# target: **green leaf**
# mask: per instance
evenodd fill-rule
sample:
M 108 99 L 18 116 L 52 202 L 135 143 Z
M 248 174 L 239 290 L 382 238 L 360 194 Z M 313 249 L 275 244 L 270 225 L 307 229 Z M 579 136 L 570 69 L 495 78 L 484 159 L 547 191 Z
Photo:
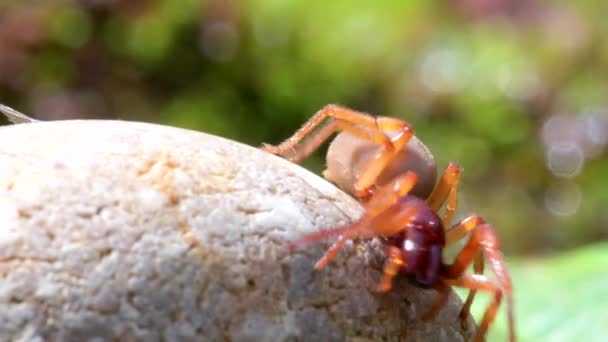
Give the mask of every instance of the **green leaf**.
M 608 243 L 587 247 L 557 256 L 535 259 L 515 260 L 509 264 L 513 282 L 514 291 L 516 326 L 519 341 L 549 341 L 553 342 L 570 341 L 608 341 L 608 270 Z M 501 306 L 501 311 L 495 322 L 490 328 L 488 341 L 507 341 L 507 336 L 505 308 Z M 488 297 L 481 293 L 477 298 L 472 311 L 475 318 L 480 319 L 488 302 Z M 466 295 L 466 291 L 457 291 L 462 295 Z

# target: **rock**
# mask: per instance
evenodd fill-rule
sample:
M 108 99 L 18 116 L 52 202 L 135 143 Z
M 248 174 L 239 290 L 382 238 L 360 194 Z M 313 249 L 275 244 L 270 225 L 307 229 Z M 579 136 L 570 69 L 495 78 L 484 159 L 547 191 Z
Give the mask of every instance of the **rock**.
M 187 341 L 304 341 L 308 340 L 329 341 L 352 340 L 460 341 L 471 336 L 472 327 L 462 332 L 457 317 L 461 302 L 454 296 L 434 321 L 424 322 L 420 318 L 435 297 L 435 292 L 418 289 L 399 278 L 394 290 L 386 294 L 374 293 L 384 258 L 379 240 L 348 245 L 328 267 L 315 273 L 312 266 L 328 245 L 318 245 L 287 252 L 286 243 L 312 231 L 344 224 L 356 219 L 362 212 L 358 203 L 329 183 L 294 164 L 251 147 L 197 132 L 150 124 L 114 121 L 55 121 L 0 127 L 0 341 L 182 340 Z

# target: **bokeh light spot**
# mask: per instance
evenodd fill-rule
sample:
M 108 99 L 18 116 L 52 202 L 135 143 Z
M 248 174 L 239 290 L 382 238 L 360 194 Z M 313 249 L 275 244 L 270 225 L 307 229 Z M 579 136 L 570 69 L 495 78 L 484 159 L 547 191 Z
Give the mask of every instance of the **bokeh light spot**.
M 549 146 L 566 143 L 574 143 L 578 140 L 577 136 L 579 131 L 577 128 L 577 121 L 575 117 L 564 115 L 554 115 L 545 121 L 542 127 L 541 138 L 545 145 Z
M 573 178 L 581 173 L 585 159 L 582 149 L 576 144 L 569 143 L 567 144 L 559 144 L 551 145 L 548 149 L 546 159 L 547 157 L 547 166 L 554 175 L 565 178 Z
M 467 80 L 463 72 L 464 68 L 463 61 L 464 57 L 456 51 L 451 49 L 440 49 L 432 52 L 425 57 L 420 68 L 420 77 L 422 84 L 432 91 L 439 92 L 456 92 L 465 86 Z
M 546 191 L 545 196 L 545 205 L 549 212 L 556 216 L 573 216 L 578 210 L 582 201 L 582 192 L 579 186 L 572 182 L 562 182 L 551 185 Z
M 586 157 L 595 157 L 602 153 L 608 141 L 608 113 L 604 111 L 596 111 L 584 116 L 582 123 L 585 140 L 583 145 Z
M 226 62 L 231 60 L 234 56 L 236 52 L 238 43 L 238 32 L 234 24 L 228 21 L 222 20 L 214 20 L 204 25 L 200 37 L 200 48 L 204 55 L 214 61 L 221 62 Z

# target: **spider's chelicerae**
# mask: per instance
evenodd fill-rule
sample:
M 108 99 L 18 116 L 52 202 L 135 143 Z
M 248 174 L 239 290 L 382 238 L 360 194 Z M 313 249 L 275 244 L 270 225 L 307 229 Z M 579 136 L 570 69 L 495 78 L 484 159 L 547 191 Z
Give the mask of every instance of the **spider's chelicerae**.
M 333 259 L 349 239 L 381 237 L 385 242 L 387 258 L 379 288 L 381 292 L 390 290 L 394 276 L 398 273 L 404 274 L 418 286 L 438 290 L 438 298 L 423 318 L 432 319 L 447 301 L 450 285 L 470 289 L 459 318 L 464 322 L 468 316 L 476 291 L 486 291 L 493 295 L 493 300 L 486 310 L 475 337 L 475 341 L 482 341 L 494 319 L 504 295 L 507 303 L 510 341 L 515 341 L 515 336 L 511 281 L 502 256 L 494 229 L 477 214 L 452 225 L 451 220 L 457 205 L 457 188 L 461 169 L 456 163 L 450 163 L 438 181 L 434 158 L 427 148 L 414 135 L 413 129 L 403 120 L 387 117 L 376 117 L 336 105 L 328 105 L 315 114 L 308 122 L 291 137 L 278 146 L 264 145 L 263 150 L 298 162 L 312 154 L 319 146 L 334 134 L 339 133 L 331 144 L 327 154 L 327 169 L 324 176 L 359 199 L 365 209 L 364 216 L 351 224 L 310 234 L 292 243 L 292 247 L 313 243 L 331 237 L 337 237 L 336 241 L 314 267 L 320 269 Z M 444 248 L 464 238 L 470 232 L 470 239 L 451 264 L 444 262 L 442 254 Z M 495 282 L 483 275 L 484 256 L 495 276 Z M 437 213 L 447 201 L 442 219 Z M 474 274 L 467 274 L 466 269 L 473 263 Z

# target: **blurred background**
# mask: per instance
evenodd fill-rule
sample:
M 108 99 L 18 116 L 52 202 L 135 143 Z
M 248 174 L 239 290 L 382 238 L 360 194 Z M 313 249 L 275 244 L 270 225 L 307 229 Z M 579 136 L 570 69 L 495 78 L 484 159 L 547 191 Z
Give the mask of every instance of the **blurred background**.
M 336 103 L 376 114 L 402 118 L 414 124 L 417 134 L 432 150 L 442 170 L 450 160 L 458 162 L 464 169 L 459 217 L 475 211 L 494 224 L 512 268 L 516 291 L 516 308 L 521 341 L 569 341 L 577 339 L 604 341 L 608 335 L 608 293 L 608 243 L 608 216 L 604 211 L 608 202 L 608 101 L 606 97 L 608 85 L 608 2 L 593 1 L 489 0 L 335 0 L 331 1 L 247 0 L 59 0 L 53 1 L 1 0 L 0 5 L 0 102 L 43 120 L 78 118 L 113 118 L 161 123 L 203 131 L 258 146 L 263 142 L 278 144 L 325 104 Z M 317 173 L 323 169 L 323 152 L 304 164 Z M 492 330 L 491 341 L 504 339 L 504 318 Z

